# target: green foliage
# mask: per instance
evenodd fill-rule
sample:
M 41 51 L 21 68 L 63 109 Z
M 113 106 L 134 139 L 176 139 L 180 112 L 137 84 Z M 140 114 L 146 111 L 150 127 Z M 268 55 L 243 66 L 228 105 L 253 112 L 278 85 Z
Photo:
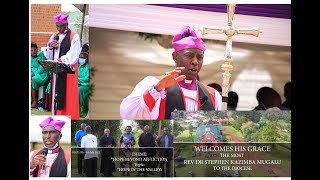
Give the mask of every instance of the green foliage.
M 252 141 L 257 142 L 259 141 L 259 134 L 257 130 L 256 132 L 252 133 L 250 137 Z
M 180 124 L 180 123 L 176 121 L 175 120 L 173 124 L 174 126 L 174 134 L 173 132 L 174 137 L 177 137 L 182 131 L 183 133 L 183 128 Z
M 64 12 L 62 13 L 67 14 L 69 15 L 68 20 L 68 28 L 75 32 L 77 32 L 80 36 L 82 25 L 82 21 L 83 13 L 78 11 L 73 11 L 75 12 Z
M 255 134 L 259 129 L 260 125 L 257 123 L 252 122 L 254 121 L 249 121 L 247 122 L 242 124 L 241 128 L 240 128 L 245 139 L 249 140 L 253 140 L 252 135 L 255 137 L 256 136 Z
M 90 81 L 95 74 L 97 70 L 96 67 L 92 66 L 90 66 L 89 70 L 90 74 L 90 78 L 89 76 L 90 79 Z
M 259 122 L 261 128 L 268 125 L 271 126 L 270 123 L 274 125 L 275 125 L 274 131 L 278 132 L 277 133 L 275 142 L 291 142 L 291 112 L 289 111 L 281 111 L 279 112 L 265 112 L 261 118 Z M 259 141 L 261 141 L 260 139 L 259 137 Z
M 264 116 L 263 115 L 260 119 L 259 123 L 261 127 L 267 124 L 270 120 L 268 119 Z
M 139 145 L 138 144 L 140 135 L 144 132 L 141 130 L 136 129 L 133 131 L 132 132 L 134 135 L 135 141 L 135 145 L 132 147 L 138 147 Z
M 230 136 L 229 135 L 225 135 L 224 133 L 223 138 L 223 142 L 231 142 L 232 140 Z
M 288 123 L 291 123 L 291 111 L 280 111 L 278 112 L 264 112 L 263 116 L 267 119 L 270 119 L 268 120 L 272 121 L 282 120 Z
M 278 130 L 278 135 L 277 142 L 291 142 L 291 137 L 290 133 L 281 131 L 282 130 Z
M 152 40 L 158 37 L 162 37 L 161 36 L 160 34 L 156 34 L 148 33 L 138 32 L 139 37 L 143 38 L 144 40 L 148 40 L 149 39 L 152 43 Z
M 230 123 L 234 121 L 225 121 L 221 122 L 222 127 L 223 126 L 227 126 L 231 125 L 232 124 Z
M 219 118 L 223 118 L 227 117 L 227 111 L 220 111 L 215 115 Z
M 187 140 L 183 142 L 194 142 L 195 136 L 196 138 L 195 134 L 190 133 L 190 135 L 191 136 L 187 137 Z
M 260 129 L 259 128 L 258 134 L 259 142 L 276 142 L 278 136 L 278 132 L 276 128 L 276 124 L 275 122 L 272 122 L 268 123 Z
M 238 117 L 244 117 L 252 121 L 257 122 L 259 121 L 261 116 L 263 115 L 261 114 L 265 111 L 234 111 L 233 110 L 232 115 L 235 119 Z
M 158 133 L 159 125 L 159 121 L 136 121 L 136 122 L 138 125 L 139 129 L 143 130 L 144 126 L 148 125 L 150 128 L 150 133 L 155 134 L 157 131 Z M 163 125 L 161 129 L 163 129 L 164 126 Z M 170 127 L 167 128 L 171 129 Z
M 245 141 L 243 139 L 243 135 L 241 131 L 242 130 L 236 130 L 234 127 L 230 126 L 224 126 L 223 129 L 226 129 L 224 130 L 229 131 L 235 135 L 236 135 L 236 137 L 241 141 Z M 231 141 L 231 138 L 230 139 Z
M 159 135 L 163 134 L 163 128 L 165 127 L 169 128 L 169 131 L 171 134 L 173 130 L 173 134 L 176 138 L 183 130 L 183 127 L 181 126 L 179 122 L 175 121 L 174 122 L 172 127 L 172 121 L 168 120 L 164 120 L 162 121 L 161 122 L 161 132 L 160 130 Z M 159 125 L 160 121 L 136 121 L 136 122 L 141 130 L 145 125 L 149 125 L 150 129 L 150 133 L 154 134 L 159 131 Z
M 187 117 L 187 115 L 185 111 L 174 111 L 174 120 L 185 120 Z
M 95 85 L 93 81 L 92 83 L 92 79 L 95 74 L 97 70 L 97 68 L 93 66 L 94 67 L 90 67 L 89 70 L 90 74 L 89 77 L 89 82 L 90 82 L 89 84 L 88 97 L 90 101 L 93 95 L 95 90 Z
M 193 127 L 190 123 L 188 126 L 189 133 L 192 134 L 193 130 Z
M 159 128 L 159 122 L 161 121 L 136 121 L 139 126 L 140 129 L 143 129 L 145 125 L 148 125 L 150 128 L 150 132 L 154 134 L 154 133 L 158 132 Z M 172 130 L 171 125 L 166 122 L 168 121 L 163 121 L 161 125 L 162 126 L 161 128 L 161 132 L 160 132 L 161 134 L 164 127 L 168 127 L 170 131 Z
M 291 131 L 291 123 L 289 123 L 283 120 L 278 120 L 277 123 L 277 128 L 281 131 L 285 131 L 289 132 L 290 135 Z
M 243 123 L 246 123 L 249 119 L 248 120 L 246 116 L 240 116 L 233 121 L 232 122 L 231 124 L 233 125 L 231 126 L 238 130 L 240 130 L 241 127 Z
M 79 120 L 77 121 L 71 121 L 71 130 L 73 140 L 77 131 L 80 130 L 80 124 L 83 123 L 90 126 L 92 129 L 92 134 L 93 134 L 97 137 L 98 141 L 103 134 L 105 128 L 109 128 L 111 133 L 111 136 L 114 137 L 117 147 L 119 144 L 119 139 L 121 135 L 121 131 L 119 131 L 120 120 L 93 120 L 89 121 L 85 120 Z M 74 143 L 75 146 L 74 140 L 71 141 Z

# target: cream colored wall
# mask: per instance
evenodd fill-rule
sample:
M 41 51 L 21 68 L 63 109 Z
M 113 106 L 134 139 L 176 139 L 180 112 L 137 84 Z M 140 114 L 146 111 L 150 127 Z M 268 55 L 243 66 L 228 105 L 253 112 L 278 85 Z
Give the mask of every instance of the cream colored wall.
M 119 110 L 119 106 L 123 98 L 127 96 L 133 89 L 138 82 L 148 75 L 160 75 L 174 68 L 174 64 L 171 57 L 172 49 L 166 49 L 162 47 L 155 41 L 144 40 L 138 36 L 138 34 L 133 32 L 96 28 L 90 28 L 90 65 L 97 69 L 92 81 L 95 85 L 94 95 L 89 103 L 90 119 L 120 119 Z M 291 48 L 287 47 L 260 45 L 233 42 L 233 57 L 234 61 L 232 64 L 234 67 L 230 81 L 230 90 L 236 91 L 239 96 L 238 110 L 252 110 L 257 104 L 255 96 L 258 89 L 263 86 L 267 86 L 272 87 L 277 90 L 284 101 L 283 92 L 283 87 L 286 82 L 291 80 Z M 204 64 L 200 73 L 200 80 L 206 84 L 214 82 L 222 83 L 221 67 L 225 49 L 225 41 L 206 41 L 207 50 L 205 53 Z

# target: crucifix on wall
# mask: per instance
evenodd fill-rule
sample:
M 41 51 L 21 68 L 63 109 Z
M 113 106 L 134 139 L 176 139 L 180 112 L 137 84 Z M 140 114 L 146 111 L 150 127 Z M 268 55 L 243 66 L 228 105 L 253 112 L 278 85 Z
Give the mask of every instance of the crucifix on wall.
M 263 33 L 259 30 L 259 27 L 251 28 L 235 28 L 232 23 L 236 5 L 234 4 L 228 4 L 227 8 L 228 14 L 228 25 L 225 27 L 201 26 L 201 31 L 202 35 L 208 34 L 212 34 L 223 33 L 227 35 L 226 49 L 224 59 L 223 57 L 224 63 L 221 67 L 221 69 L 225 71 L 222 73 L 223 77 L 222 88 L 222 110 L 227 110 L 227 105 L 229 88 L 230 84 L 229 82 L 231 75 L 230 71 L 232 71 L 233 67 L 231 64 L 233 60 L 232 57 L 232 38 L 234 34 L 238 34 L 253 35 L 257 37 L 259 36 L 259 33 Z

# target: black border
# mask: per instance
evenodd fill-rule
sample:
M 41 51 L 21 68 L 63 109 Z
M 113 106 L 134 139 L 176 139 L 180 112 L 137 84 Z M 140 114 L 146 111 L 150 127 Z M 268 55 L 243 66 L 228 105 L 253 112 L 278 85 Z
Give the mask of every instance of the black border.
M 6 150 L 2 156 L 6 159 L 2 162 L 9 161 L 10 166 L 6 163 L 5 163 L 8 170 L 12 171 L 11 173 L 5 172 L 11 176 L 19 176 L 19 179 L 29 178 L 29 110 L 29 71 L 30 53 L 29 46 L 30 48 L 29 37 L 29 1 L 23 1 L 6 7 L 10 7 L 10 13 L 6 15 L 2 14 L 9 21 L 7 25 L 3 26 L 5 30 L 3 34 L 3 40 L 6 36 L 10 39 L 7 41 L 2 40 L 3 44 L 3 54 L 7 54 L 2 62 L 6 62 L 1 71 L 6 73 L 2 76 L 7 82 L 3 85 L 4 89 L 3 98 L 7 99 L 2 104 L 6 107 L 2 112 L 3 117 L 1 122 L 8 123 L 8 126 L 3 125 L 3 130 L 10 131 L 1 137 L 4 141 L 3 145 Z
M 6 148 L 10 149 L 9 154 L 13 155 L 14 159 L 12 163 L 13 167 L 7 168 L 14 171 L 10 175 L 28 178 L 29 158 L 29 111 L 30 113 L 29 104 L 29 38 L 30 34 L 29 29 L 29 1 L 22 1 L 17 4 L 12 5 L 10 10 L 11 12 L 5 20 L 7 32 L 2 35 L 11 38 L 3 44 L 5 57 L 2 62 L 5 63 L 2 70 L 3 74 L 3 86 L 5 91 L 3 94 L 4 101 L 3 117 L 10 117 L 2 119 L 9 133 L 2 137 L 5 143 Z M 311 4 L 306 4 L 296 1 L 292 1 L 292 84 L 292 175 L 292 179 L 296 179 L 299 175 L 307 176 L 317 172 L 309 169 L 312 165 L 306 162 L 301 162 L 301 160 L 316 159 L 312 156 L 319 156 L 311 150 L 314 147 L 307 147 L 307 140 L 311 135 L 306 132 L 306 135 L 301 134 L 302 129 L 310 126 L 318 120 L 317 116 L 309 118 L 310 114 L 316 114 L 317 111 L 312 111 L 312 105 L 307 105 L 315 99 L 308 97 L 316 91 L 315 87 L 318 70 L 316 66 L 312 66 L 317 64 L 317 51 L 313 51 L 312 45 L 317 42 L 313 36 L 318 36 L 316 30 L 315 24 L 317 24 L 316 12 L 312 10 Z M 316 34 L 312 34 L 312 28 L 314 28 Z M 311 139 L 316 140 L 318 135 Z M 301 10 L 305 5 L 304 11 Z M 309 150 L 309 153 L 303 152 Z
M 311 107 L 317 107 L 312 105 L 312 101 L 316 102 L 314 95 L 316 95 L 315 83 L 317 84 L 318 71 L 316 65 L 316 55 L 317 51 L 312 51 L 312 41 L 315 41 L 314 37 L 317 30 L 312 22 L 317 20 L 316 16 L 313 16 L 317 13 L 312 8 L 312 4 L 304 3 L 301 1 L 292 1 L 292 16 L 291 20 L 292 38 L 291 54 L 292 60 L 292 103 L 291 101 L 292 107 L 292 130 L 291 134 L 292 144 L 292 154 L 291 169 L 292 179 L 309 179 L 308 176 L 313 176 L 314 173 L 318 172 L 318 169 L 312 170 L 314 163 L 307 162 L 314 160 L 319 154 L 313 150 L 315 145 L 317 144 L 317 139 L 319 135 L 311 135 L 313 126 L 316 126 L 314 121 L 318 119 L 316 115 L 318 111 L 313 111 Z M 315 117 L 309 117 L 313 114 Z

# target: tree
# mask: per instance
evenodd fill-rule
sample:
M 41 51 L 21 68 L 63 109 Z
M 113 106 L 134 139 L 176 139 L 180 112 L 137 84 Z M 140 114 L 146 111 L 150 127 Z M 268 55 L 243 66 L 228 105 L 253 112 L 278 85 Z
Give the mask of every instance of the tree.
M 219 118 L 223 118 L 227 117 L 227 111 L 218 111 L 217 113 L 216 111 L 216 116 Z
M 233 121 L 232 122 L 232 127 L 233 127 L 238 130 L 240 130 L 241 127 L 243 123 L 247 122 L 248 120 L 245 116 L 241 116 L 237 118 Z
M 261 116 L 262 116 L 263 111 L 236 111 L 232 112 L 232 114 L 233 118 L 237 119 L 239 117 L 244 117 L 252 121 L 257 122 L 259 121 Z
M 291 123 L 291 111 L 280 111 L 278 112 L 264 112 L 263 116 L 268 119 L 272 121 L 282 120 L 286 122 Z
M 84 123 L 92 128 L 92 134 L 93 134 L 97 137 L 98 141 L 103 134 L 104 133 L 104 129 L 106 128 L 110 129 L 111 135 L 112 136 L 115 138 L 116 143 L 120 141 L 117 141 L 121 135 L 121 132 L 119 128 L 120 126 L 120 121 L 118 120 L 110 120 L 106 121 L 100 120 L 89 120 L 91 121 L 85 120 L 80 120 L 78 121 L 71 121 L 71 132 L 73 136 L 72 136 L 73 138 L 75 134 L 80 128 L 81 123 Z M 73 140 L 72 142 L 74 142 Z
M 254 121 L 249 121 L 247 122 L 242 124 L 241 128 L 240 128 L 244 137 L 248 140 L 253 140 L 255 135 L 253 134 L 256 133 L 259 129 L 260 125 L 257 123 L 252 122 Z
M 276 123 L 274 122 L 270 122 L 268 123 L 260 129 L 259 128 L 258 134 L 259 142 L 276 142 L 277 136 L 278 138 L 278 133 L 276 127 Z
M 183 130 L 183 128 L 178 121 L 174 120 L 172 126 L 172 121 L 170 120 L 163 120 L 161 123 L 161 132 L 159 132 L 159 136 L 160 135 L 163 133 L 162 131 L 164 127 L 168 127 L 171 134 L 173 130 L 173 134 L 175 137 L 179 135 Z M 150 133 L 154 134 L 158 131 L 159 123 L 161 121 L 135 121 L 142 130 L 145 125 L 149 125 L 150 129 Z
M 174 125 L 174 129 L 173 133 L 174 137 L 176 137 L 182 132 L 183 132 L 184 129 L 183 128 L 180 124 L 179 122 L 175 121 L 174 120 L 173 127 Z
M 261 116 L 260 121 L 258 122 L 260 125 L 260 127 L 262 127 L 268 123 L 269 122 L 271 121 L 264 116 Z
M 159 125 L 159 121 L 136 121 L 137 124 L 139 129 L 143 130 L 144 126 L 147 125 L 150 127 L 150 133 L 155 134 L 158 130 Z M 163 130 L 163 127 L 162 128 Z

